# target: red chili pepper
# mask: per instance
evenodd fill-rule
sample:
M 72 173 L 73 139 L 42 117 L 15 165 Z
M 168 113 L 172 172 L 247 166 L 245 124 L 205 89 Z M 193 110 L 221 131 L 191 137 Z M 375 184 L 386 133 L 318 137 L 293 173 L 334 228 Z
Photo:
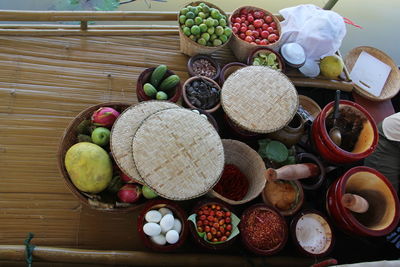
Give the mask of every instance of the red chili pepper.
M 226 164 L 222 175 L 220 180 L 214 188 L 216 192 L 225 197 L 232 200 L 242 200 L 247 193 L 248 189 L 248 181 L 245 175 L 241 172 L 239 168 L 232 164 Z

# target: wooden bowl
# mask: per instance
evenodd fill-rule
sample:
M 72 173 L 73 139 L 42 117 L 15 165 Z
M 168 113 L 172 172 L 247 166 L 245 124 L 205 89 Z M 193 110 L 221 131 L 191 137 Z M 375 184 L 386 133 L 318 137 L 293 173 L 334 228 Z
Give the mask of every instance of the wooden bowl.
M 198 60 L 203 59 L 208 61 L 215 67 L 216 71 L 215 75 L 211 76 L 213 77 L 204 76 L 211 79 L 215 81 L 217 81 L 220 75 L 221 69 L 221 68 L 218 62 L 210 56 L 203 54 L 199 54 L 192 57 L 188 60 L 187 66 L 189 74 L 191 77 L 196 76 L 202 76 L 194 71 L 193 67 L 193 63 Z
M 299 251 L 303 254 L 312 257 L 323 257 L 327 255 L 332 251 L 334 244 L 334 240 L 333 231 L 331 226 L 328 220 L 319 211 L 313 210 L 307 210 L 299 213 L 293 218 L 290 225 L 290 229 L 293 242 Z M 310 244 L 315 245 L 311 248 Z M 320 233 L 322 236 L 317 237 Z
M 191 109 L 202 109 L 199 107 L 194 106 L 189 100 L 186 91 L 187 86 L 192 82 L 196 80 L 206 80 L 216 86 L 214 87 L 220 91 L 221 91 L 221 89 L 219 85 L 213 80 L 209 78 L 202 76 L 197 76 L 189 78 L 185 83 L 184 83 L 182 92 L 183 102 L 184 106 L 185 106 Z M 208 113 L 212 113 L 216 111 L 220 108 L 221 105 L 220 100 L 214 107 L 206 110 L 203 110 Z
M 184 210 L 178 205 L 174 202 L 169 200 L 163 199 L 157 199 L 146 202 L 147 203 L 139 215 L 137 221 L 137 230 L 140 237 L 143 243 L 149 248 L 155 251 L 162 252 L 169 252 L 175 250 L 183 245 L 187 237 L 188 231 L 188 227 L 187 216 Z M 177 243 L 173 244 L 159 245 L 155 243 L 144 233 L 143 228 L 145 221 L 145 216 L 148 211 L 153 210 L 157 210 L 161 208 L 166 208 L 170 209 L 173 213 L 174 218 L 176 218 L 180 220 L 182 227 L 179 237 L 179 241 Z
M 235 241 L 238 236 L 238 235 L 229 240 L 222 243 L 216 244 L 211 243 L 206 241 L 201 237 L 198 234 L 196 227 L 193 222 L 189 222 L 189 226 L 190 232 L 195 242 L 200 246 L 208 250 L 223 250 L 229 248 Z M 226 203 L 218 199 L 204 199 L 195 204 L 191 214 L 193 214 L 197 213 L 200 209 L 202 207 L 206 205 L 211 205 L 215 204 L 220 206 L 222 210 L 226 211 L 230 211 L 232 214 L 232 208 Z
M 247 59 L 247 65 L 253 65 L 253 59 L 260 53 L 264 53 L 268 55 L 272 53 L 273 54 L 275 54 L 278 62 L 278 67 L 280 71 L 284 72 L 285 68 L 285 64 L 283 59 L 281 55 L 273 50 L 265 46 L 258 46 L 251 50 L 251 51 Z
M 143 198 L 139 202 L 132 205 L 128 207 L 114 207 L 110 206 L 114 203 L 106 202 L 98 202 L 93 200 L 88 197 L 91 195 L 83 193 L 75 187 L 75 186 L 71 181 L 65 166 L 65 156 L 68 149 L 73 145 L 77 143 L 77 134 L 76 129 L 79 124 L 84 120 L 90 119 L 90 118 L 94 111 L 95 111 L 101 107 L 111 107 L 121 112 L 131 105 L 127 103 L 115 102 L 107 102 L 105 103 L 101 103 L 87 108 L 78 114 L 70 123 L 65 130 L 61 138 L 59 143 L 59 147 L 57 155 L 57 162 L 58 168 L 67 186 L 71 191 L 76 198 L 83 204 L 93 209 L 98 210 L 112 212 L 126 212 L 134 210 L 142 206 L 143 202 L 144 202 Z
M 274 208 L 265 204 L 258 203 L 251 206 L 244 211 L 241 217 L 241 221 L 239 225 L 240 226 L 241 238 L 247 249 L 256 254 L 262 255 L 266 256 L 275 254 L 282 250 L 286 243 L 288 238 L 288 228 L 285 220 L 283 216 Z M 279 230 L 273 233 L 277 235 L 275 237 L 271 235 L 265 234 L 263 240 L 261 235 L 252 233 L 250 229 L 258 231 L 261 233 L 265 230 L 267 231 L 270 230 L 271 222 L 267 221 L 263 222 L 267 218 L 274 219 L 276 224 L 274 228 Z M 264 249 L 256 246 L 253 242 L 268 242 L 274 238 L 278 239 L 273 243 L 278 243 L 272 248 L 268 248 Z M 257 216 L 257 219 L 252 219 L 252 216 Z M 262 217 L 259 215 L 263 213 Z M 255 235 L 252 239 L 252 235 Z
M 314 119 L 316 118 L 321 111 L 322 110 L 320 106 L 312 99 L 308 97 L 303 95 L 299 95 L 299 105 L 301 105 L 306 111 L 312 115 Z
M 227 78 L 233 73 L 239 69 L 240 69 L 247 66 L 246 64 L 239 62 L 232 62 L 227 64 L 225 64 L 220 73 L 219 82 L 220 86 L 222 86 Z
M 136 90 L 137 98 L 139 102 L 153 100 L 157 100 L 150 97 L 145 94 L 143 88 L 144 84 L 150 82 L 150 78 L 152 73 L 155 69 L 156 68 L 147 68 L 140 74 L 137 80 Z M 168 93 L 168 98 L 167 100 L 174 103 L 178 102 L 182 94 L 182 89 L 181 82 L 179 82 L 174 89 L 170 89 L 172 90 Z M 164 77 L 164 79 L 170 76 L 175 74 L 174 72 L 168 69 Z

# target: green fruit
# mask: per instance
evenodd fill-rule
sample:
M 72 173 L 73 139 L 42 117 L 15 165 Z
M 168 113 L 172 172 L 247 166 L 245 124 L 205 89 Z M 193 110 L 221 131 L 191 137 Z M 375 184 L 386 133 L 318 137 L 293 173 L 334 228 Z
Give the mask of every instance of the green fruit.
M 331 56 L 327 56 L 323 58 L 320 62 L 320 66 L 321 74 L 326 77 L 331 79 L 335 79 L 336 78 L 342 73 L 344 65 L 342 60 L 339 56 L 335 55 Z
M 215 29 L 215 33 L 219 36 L 224 34 L 224 30 L 222 26 L 217 26 Z
M 180 24 L 184 24 L 186 20 L 186 16 L 184 15 L 180 15 L 179 20 Z
M 187 8 L 183 8 L 180 10 L 180 14 L 182 15 L 186 15 L 189 11 L 189 9 Z
M 214 25 L 214 20 L 211 18 L 207 18 L 206 23 L 207 26 L 209 27 L 213 27 Z
M 164 92 L 163 91 L 159 91 L 158 93 L 157 91 L 156 98 L 158 100 L 166 100 L 168 99 L 168 95 Z
M 230 37 L 232 33 L 232 32 L 231 28 L 227 28 L 227 26 L 224 30 L 224 35 L 227 35 L 225 36 Z
M 143 185 L 142 189 L 142 193 L 145 198 L 148 199 L 152 199 L 158 197 L 157 193 L 155 192 L 149 187 L 145 185 Z
M 206 40 L 203 38 L 201 38 L 197 40 L 197 43 L 201 45 L 206 45 Z
M 105 146 L 109 144 L 109 143 L 111 132 L 110 130 L 104 127 L 98 127 L 92 132 L 91 137 L 92 142 L 100 146 Z
M 191 11 L 194 15 L 197 9 L 196 7 L 191 6 L 189 7 L 190 13 Z
M 207 41 L 206 46 L 212 46 L 212 43 L 209 41 Z
M 208 33 L 204 33 L 201 35 L 201 39 L 202 37 L 205 41 L 209 41 L 210 39 L 210 34 Z
M 90 136 L 85 134 L 78 134 L 78 142 L 88 142 L 92 143 L 92 140 Z
M 220 19 L 221 17 L 221 15 L 218 9 L 212 9 L 211 13 L 211 17 L 215 19 Z
M 210 12 L 210 8 L 206 5 L 205 4 L 202 8 L 202 11 L 206 14 Z
M 112 193 L 116 194 L 123 185 L 123 181 L 122 183 L 120 176 L 114 176 L 111 181 L 107 187 L 107 191 L 111 192 Z
M 208 28 L 206 24 L 200 24 L 199 27 L 200 27 L 200 31 L 204 33 L 205 32 L 207 32 Z
M 219 21 L 219 25 L 225 27 L 227 24 L 226 20 L 221 18 Z
M 201 7 L 204 7 L 206 4 L 202 2 L 198 5 Z
M 200 34 L 201 30 L 200 32 L 200 27 L 196 25 L 195 25 L 191 27 L 191 33 L 194 35 Z
M 146 83 L 145 85 L 144 83 L 143 89 L 144 93 L 148 96 L 153 98 L 156 94 L 157 93 L 157 89 L 151 84 L 150 83 Z
M 165 65 L 160 65 L 152 72 L 150 80 L 151 86 L 152 84 L 155 88 L 154 89 L 159 86 L 160 83 L 164 76 L 167 71 L 167 66 Z M 146 96 L 147 94 L 145 90 Z M 151 96 L 150 94 L 149 96 Z
M 219 38 L 222 42 L 223 43 L 227 42 L 228 38 L 226 35 L 220 35 Z
M 213 27 L 209 27 L 207 30 L 207 32 L 211 35 L 215 33 L 215 27 L 211 26 Z
M 186 18 L 190 19 L 194 19 L 195 18 L 195 14 L 192 12 L 190 11 L 186 13 Z
M 90 128 L 91 124 L 91 120 L 83 120 L 77 127 L 76 129 L 77 133 L 82 134 L 89 134 L 91 133 Z
M 195 14 L 198 15 L 199 13 L 203 11 L 202 6 L 197 6 L 196 9 Z
M 192 40 L 196 42 L 197 41 L 197 37 L 193 35 L 191 35 L 188 37 Z
M 185 26 L 183 29 L 183 33 L 187 36 L 190 36 L 191 35 L 191 31 L 190 28 Z
M 213 41 L 219 37 L 215 34 L 212 34 L 210 37 L 210 41 Z
M 219 25 L 219 21 L 217 19 L 213 19 L 214 24 L 213 25 L 214 27 L 215 25 L 215 27 Z
M 187 19 L 185 22 L 185 26 L 190 27 L 192 27 L 194 24 L 194 20 L 192 19 Z
M 199 12 L 198 17 L 202 18 L 203 19 L 207 18 L 206 17 L 205 13 L 203 12 Z
M 203 21 L 204 20 L 200 17 L 196 17 L 194 20 L 194 21 L 196 25 L 200 25 Z
M 180 81 L 180 80 L 179 76 L 175 75 L 171 75 L 162 81 L 161 85 L 159 87 L 160 90 L 163 91 L 168 91 L 176 86 Z
M 65 158 L 65 167 L 73 184 L 81 191 L 89 193 L 99 193 L 105 189 L 111 181 L 113 172 L 111 159 L 108 153 L 102 148 L 96 144 L 85 142 L 81 142 L 70 147 L 66 153 Z
M 214 39 L 213 42 L 213 46 L 218 46 L 222 45 L 222 41 L 219 39 Z

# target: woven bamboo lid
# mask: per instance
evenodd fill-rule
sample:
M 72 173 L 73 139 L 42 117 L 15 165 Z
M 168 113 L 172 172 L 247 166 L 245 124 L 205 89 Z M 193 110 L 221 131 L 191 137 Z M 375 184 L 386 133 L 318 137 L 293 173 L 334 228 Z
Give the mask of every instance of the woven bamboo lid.
M 134 135 L 144 119 L 156 112 L 164 109 L 173 108 L 179 108 L 179 106 L 170 102 L 162 101 L 146 101 L 134 106 L 132 106 L 124 111 L 117 119 L 112 128 L 110 140 L 110 145 L 113 156 L 118 166 L 125 174 L 143 184 L 143 182 L 135 166 L 132 154 L 132 140 Z
M 382 101 L 390 99 L 395 96 L 399 92 L 400 88 L 400 71 L 398 67 L 391 57 L 390 57 L 385 53 L 375 48 L 367 46 L 361 46 L 352 49 L 345 58 L 345 64 L 349 72 L 351 72 L 358 58 L 362 51 L 364 51 L 381 61 L 390 66 L 392 69 L 388 77 L 380 95 L 378 97 L 371 94 L 355 84 L 354 85 L 354 89 L 356 93 L 370 100 L 375 101 Z
M 212 125 L 201 116 L 187 109 L 166 109 L 158 112 L 148 117 L 142 124 L 135 134 L 132 144 L 133 157 L 139 173 L 145 183 L 163 197 L 174 200 L 184 200 L 194 198 L 202 195 L 209 191 L 218 181 L 222 172 L 224 165 L 224 153 L 222 143 L 218 134 Z
M 261 66 L 250 66 L 241 69 L 230 75 L 223 85 L 221 96 L 221 101 L 224 111 L 232 121 L 242 128 L 249 131 L 259 133 L 267 133 L 276 131 L 282 128 L 288 124 L 296 113 L 299 101 L 296 89 L 289 79 L 283 74 L 270 68 Z

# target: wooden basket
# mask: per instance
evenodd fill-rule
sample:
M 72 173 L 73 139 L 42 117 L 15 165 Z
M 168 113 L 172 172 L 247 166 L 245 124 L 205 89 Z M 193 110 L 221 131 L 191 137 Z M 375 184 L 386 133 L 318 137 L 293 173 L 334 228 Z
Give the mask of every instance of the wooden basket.
M 299 105 L 300 105 L 313 116 L 314 120 L 316 118 L 321 111 L 322 110 L 320 106 L 312 99 L 308 97 L 303 95 L 299 95 Z
M 182 29 L 180 26 L 179 19 L 180 13 L 178 12 L 177 18 L 179 31 L 180 49 L 181 52 L 189 56 L 193 56 L 197 54 L 210 54 L 222 48 L 227 44 L 229 43 L 231 38 L 233 34 L 228 38 L 227 42 L 226 42 L 219 46 L 207 46 L 201 45 L 194 41 L 184 34 Z M 189 5 L 193 6 L 197 6 L 201 3 L 205 3 L 206 4 L 210 7 L 218 9 L 223 16 L 224 14 L 227 18 L 227 26 L 230 26 L 230 20 L 228 20 L 228 17 L 226 13 L 221 9 L 215 5 L 211 3 L 204 1 L 194 1 L 196 2 L 191 2 L 185 5 L 185 7 Z
M 248 192 L 242 200 L 237 201 L 229 199 L 212 190 L 208 194 L 209 196 L 218 198 L 232 205 L 237 205 L 249 202 L 255 198 L 261 193 L 264 188 L 266 181 L 265 176 L 266 168 L 264 162 L 258 153 L 246 144 L 236 140 L 226 139 L 222 140 L 224 149 L 225 159 L 225 164 L 232 164 L 238 167 L 241 171 L 249 180 L 249 185 Z
M 354 90 L 360 95 L 370 100 L 375 101 L 382 101 L 390 99 L 395 96 L 399 92 L 400 88 L 400 71 L 398 67 L 394 61 L 385 53 L 375 48 L 366 46 L 361 46 L 353 49 L 349 52 L 345 58 L 345 64 L 349 72 L 351 72 L 361 52 L 364 51 L 368 53 L 374 57 L 390 66 L 392 69 L 383 88 L 381 93 L 378 97 L 371 94 L 366 91 L 355 84 L 354 85 Z
M 66 169 L 64 159 L 65 159 L 65 155 L 68 149 L 77 142 L 77 134 L 75 130 L 76 128 L 83 120 L 90 119 L 92 113 L 101 107 L 107 106 L 115 109 L 120 112 L 121 112 L 131 105 L 127 103 L 117 102 L 105 102 L 107 103 L 102 103 L 89 107 L 78 114 L 69 124 L 60 140 L 59 147 L 57 155 L 57 160 L 58 168 L 67 186 L 71 191 L 79 200 L 83 204 L 93 209 L 97 210 L 115 212 L 125 212 L 129 211 L 134 210 L 142 206 L 141 204 L 134 204 L 131 206 L 118 208 L 114 207 L 109 203 L 93 201 L 94 200 L 89 198 L 89 194 L 84 194 L 75 187 L 70 178 Z
M 251 44 L 239 38 L 236 34 L 231 34 L 233 35 L 231 39 L 230 46 L 234 54 L 239 61 L 245 63 L 251 51 L 260 45 Z M 261 8 L 250 6 L 244 6 L 238 8 L 232 12 L 231 16 L 229 18 L 230 23 L 232 18 L 232 17 L 239 13 L 242 9 L 246 9 L 250 11 L 263 11 L 267 15 L 271 16 L 276 24 L 280 35 L 281 35 L 281 27 L 279 19 L 270 12 Z M 279 35 L 279 39 L 275 42 L 266 46 L 278 52 L 281 39 Z

